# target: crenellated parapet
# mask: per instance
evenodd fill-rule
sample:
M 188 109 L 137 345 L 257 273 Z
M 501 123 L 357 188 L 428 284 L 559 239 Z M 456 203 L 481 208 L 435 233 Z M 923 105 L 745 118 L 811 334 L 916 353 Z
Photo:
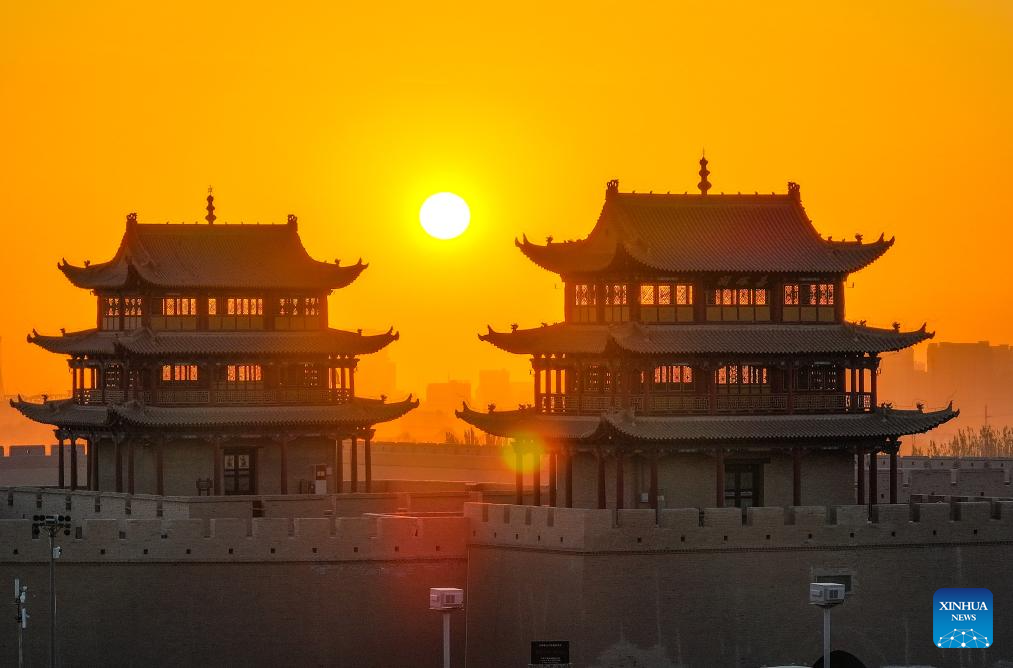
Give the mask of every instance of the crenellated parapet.
M 213 519 L 207 525 L 199 519 L 85 519 L 69 536 L 56 538 L 63 550 L 61 562 L 316 562 L 423 560 L 464 559 L 466 546 L 467 520 L 461 517 L 417 517 L 382 515 L 351 518 L 253 518 L 251 522 L 236 518 Z M 49 560 L 49 539 L 32 538 L 31 519 L 0 520 L 0 562 L 39 562 Z
M 956 500 L 950 502 L 899 504 L 837 506 L 757 507 L 746 509 L 745 515 L 740 508 L 596 510 L 468 503 L 464 514 L 471 521 L 469 541 L 474 545 L 571 552 L 605 552 L 803 549 L 846 549 L 854 547 L 1013 542 L 1013 499 L 985 499 L 972 501 Z

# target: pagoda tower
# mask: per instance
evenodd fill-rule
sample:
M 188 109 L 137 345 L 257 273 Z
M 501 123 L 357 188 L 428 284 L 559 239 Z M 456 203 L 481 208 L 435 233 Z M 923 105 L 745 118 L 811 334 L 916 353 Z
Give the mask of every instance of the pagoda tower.
M 374 425 L 403 415 L 419 404 L 410 398 L 395 402 L 355 397 L 355 375 L 358 356 L 376 352 L 400 337 L 393 329 L 375 336 L 328 327 L 328 294 L 353 282 L 367 266 L 361 262 L 348 266 L 311 259 L 300 240 L 296 215 L 279 225 L 215 225 L 213 196 L 208 194 L 206 224 L 142 224 L 130 213 L 119 248 L 111 261 L 73 266 L 64 261 L 57 266 L 75 286 L 92 291 L 97 300 L 96 328 L 51 337 L 33 332 L 27 340 L 49 351 L 69 356 L 71 398 L 32 403 L 18 399 L 11 404 L 33 421 L 54 425 L 60 448 L 59 486 L 121 492 L 167 494 L 283 494 L 310 490 L 310 482 L 325 470 L 327 491 L 370 491 L 372 477 L 370 444 Z M 85 442 L 89 456 L 86 481 L 77 480 L 77 441 Z M 64 443 L 71 445 L 69 482 L 64 478 Z
M 609 181 L 598 222 L 585 239 L 536 245 L 525 238 L 516 245 L 535 264 L 559 275 L 564 288 L 563 323 L 489 332 L 479 337 L 506 351 L 531 356 L 535 404 L 514 410 L 474 410 L 466 406 L 457 416 L 486 433 L 512 438 L 517 467 L 516 500 L 523 503 L 525 456 L 533 455 L 533 503 L 542 504 L 541 461 L 548 457 L 548 504 L 601 508 L 819 505 L 896 502 L 899 438 L 932 429 L 957 415 L 951 406 L 938 411 L 900 410 L 880 403 L 877 394 L 879 354 L 908 347 L 933 336 L 925 329 L 875 328 L 844 320 L 846 277 L 876 260 L 894 244 L 882 236 L 871 242 L 823 239 L 802 207 L 799 185 L 789 182 L 787 194 L 709 195 L 707 160 L 702 159 L 698 194 L 620 193 L 618 181 Z M 876 453 L 889 453 L 889 478 L 880 484 Z

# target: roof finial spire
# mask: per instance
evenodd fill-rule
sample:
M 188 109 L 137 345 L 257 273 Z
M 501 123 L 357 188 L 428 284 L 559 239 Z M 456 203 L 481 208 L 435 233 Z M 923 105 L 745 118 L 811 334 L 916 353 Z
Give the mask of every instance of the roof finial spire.
M 708 169 L 707 170 L 708 161 L 705 156 L 705 149 L 699 162 L 701 168 L 699 172 L 701 179 L 700 183 L 698 185 L 702 195 L 706 195 L 711 186 L 707 178 L 710 173 Z
M 216 219 L 214 212 L 215 208 L 213 203 L 214 199 L 213 194 L 213 189 L 210 185 L 208 189 L 207 204 L 207 214 L 205 217 L 206 221 L 210 224 L 214 223 Z

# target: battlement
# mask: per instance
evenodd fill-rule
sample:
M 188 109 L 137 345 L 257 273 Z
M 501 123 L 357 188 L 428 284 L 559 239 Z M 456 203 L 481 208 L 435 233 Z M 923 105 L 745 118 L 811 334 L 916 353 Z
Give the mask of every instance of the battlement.
M 207 526 L 201 519 L 86 519 L 68 536 L 57 535 L 57 542 L 63 549 L 62 561 L 87 562 L 229 562 L 354 561 L 444 559 L 464 559 L 467 520 L 461 517 L 422 517 L 373 515 L 354 518 L 255 518 L 250 522 L 235 518 L 212 519 Z M 0 562 L 36 562 L 49 560 L 49 537 L 32 538 L 31 519 L 0 520 Z
M 740 508 L 666 509 L 595 510 L 470 503 L 465 505 L 465 516 L 471 521 L 469 539 L 472 544 L 584 552 L 730 550 L 742 549 L 843 548 L 849 547 L 1013 541 L 1013 500 L 991 499 L 970 501 L 945 499 L 941 502 L 885 505 L 867 506 L 842 506 L 766 507 L 748 508 L 744 516 Z
M 75 526 L 88 519 L 201 519 L 208 523 L 211 519 L 237 518 L 247 521 L 260 517 L 308 518 L 313 517 L 355 517 L 365 513 L 384 514 L 460 513 L 465 501 L 508 499 L 512 493 L 476 486 L 472 490 L 461 484 L 427 484 L 403 485 L 400 491 L 319 495 L 194 496 L 165 496 L 37 487 L 0 487 L 0 519 L 28 519 L 37 514 L 69 514 Z

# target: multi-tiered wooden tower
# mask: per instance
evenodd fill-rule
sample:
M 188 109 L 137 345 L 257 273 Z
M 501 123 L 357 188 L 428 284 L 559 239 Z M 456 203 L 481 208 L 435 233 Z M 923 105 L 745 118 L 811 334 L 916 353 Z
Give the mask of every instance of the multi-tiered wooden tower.
M 560 275 L 565 286 L 564 323 L 506 332 L 490 331 L 479 337 L 509 352 L 532 355 L 535 404 L 516 410 L 462 410 L 457 415 L 481 430 L 514 439 L 517 462 L 517 499 L 523 501 L 522 461 L 527 452 L 548 457 L 548 502 L 552 505 L 614 507 L 796 505 L 886 501 L 896 499 L 896 457 L 900 437 L 929 430 L 957 415 L 951 406 L 935 412 L 896 409 L 880 404 L 877 395 L 878 355 L 910 346 L 933 336 L 925 330 L 880 329 L 845 321 L 846 276 L 868 265 L 889 249 L 894 240 L 838 241 L 822 238 L 804 212 L 797 183 L 789 183 L 787 194 L 710 195 L 706 160 L 701 160 L 699 195 L 620 193 L 617 181 L 608 182 L 603 210 L 586 239 L 537 245 L 525 239 L 517 245 L 537 265 Z M 876 452 L 891 453 L 888 497 L 877 488 Z M 542 503 L 539 466 L 534 466 L 534 503 Z
M 75 286 L 91 290 L 97 299 L 96 328 L 57 336 L 30 335 L 28 340 L 52 352 L 68 355 L 73 384 L 71 398 L 37 404 L 19 400 L 11 403 L 30 419 L 56 426 L 61 458 L 59 484 L 64 487 L 63 444 L 85 441 L 89 455 L 87 481 L 77 481 L 76 447 L 70 447 L 70 487 L 165 494 L 193 494 L 204 487 L 217 494 L 289 494 L 324 466 L 330 491 L 369 491 L 371 482 L 370 440 L 373 425 L 399 417 L 418 404 L 410 399 L 393 403 L 354 396 L 357 356 L 376 352 L 399 337 L 392 330 L 378 336 L 332 329 L 328 325 L 328 294 L 353 282 L 367 265 L 344 266 L 313 260 L 301 244 L 295 215 L 282 225 L 214 225 L 213 196 L 208 195 L 207 225 L 142 224 L 130 213 L 120 246 L 112 261 L 80 267 L 61 262 L 59 268 Z M 347 460 L 343 455 L 345 440 L 350 443 Z

